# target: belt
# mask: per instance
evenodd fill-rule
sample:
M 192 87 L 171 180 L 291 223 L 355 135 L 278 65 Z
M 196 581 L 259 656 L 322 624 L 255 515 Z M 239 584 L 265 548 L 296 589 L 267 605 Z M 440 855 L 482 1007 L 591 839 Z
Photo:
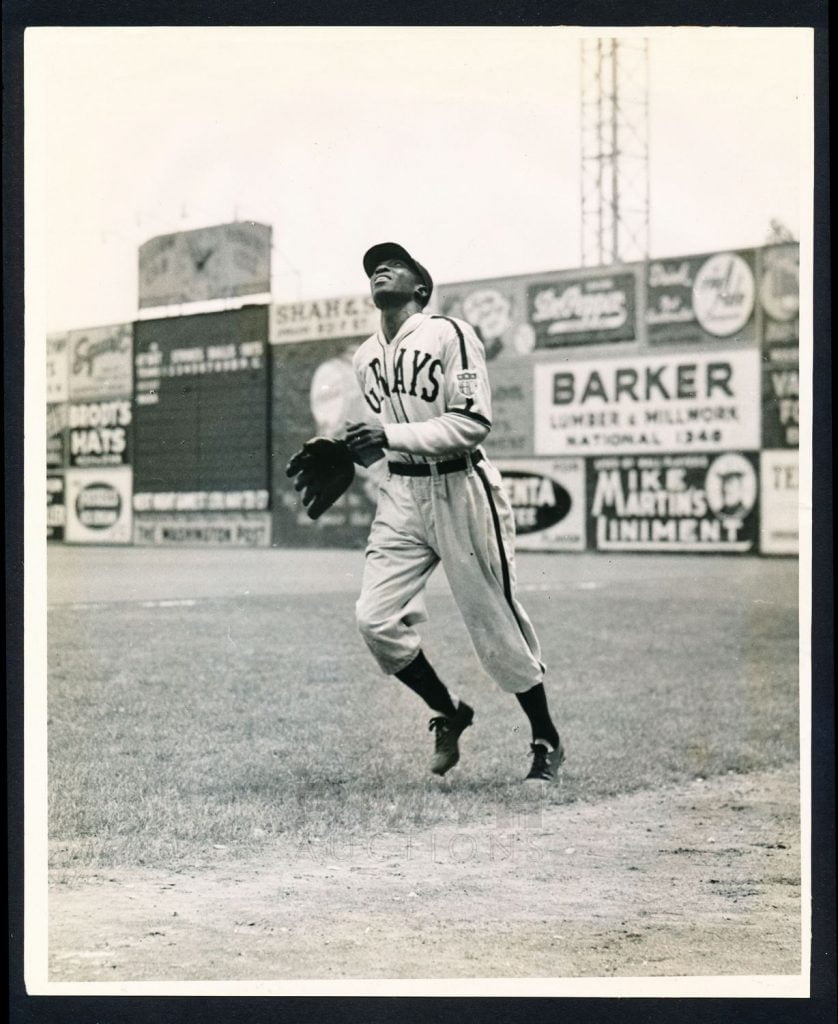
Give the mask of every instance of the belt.
M 483 460 L 484 456 L 482 452 L 478 451 L 468 455 L 453 459 L 434 463 L 437 473 L 444 474 L 466 470 L 469 464 L 476 465 Z M 432 475 L 431 463 L 388 462 L 388 468 L 392 474 L 415 477 L 428 477 Z

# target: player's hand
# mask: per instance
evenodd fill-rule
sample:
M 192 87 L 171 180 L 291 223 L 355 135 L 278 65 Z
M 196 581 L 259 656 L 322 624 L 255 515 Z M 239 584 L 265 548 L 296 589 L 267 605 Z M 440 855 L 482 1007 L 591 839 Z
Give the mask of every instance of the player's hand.
M 386 434 L 383 428 L 366 423 L 357 423 L 347 426 L 346 441 L 351 451 L 357 453 L 370 448 L 378 449 L 385 448 L 387 444 Z

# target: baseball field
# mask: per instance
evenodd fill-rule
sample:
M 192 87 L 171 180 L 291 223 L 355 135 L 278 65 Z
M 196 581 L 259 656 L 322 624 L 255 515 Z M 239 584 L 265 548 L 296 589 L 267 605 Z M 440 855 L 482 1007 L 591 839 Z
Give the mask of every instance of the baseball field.
M 48 552 L 49 981 L 58 982 L 141 982 L 324 979 L 547 978 L 796 975 L 801 970 L 798 637 L 798 565 L 794 559 L 664 556 L 518 555 L 520 594 L 542 639 L 549 694 L 568 753 L 557 787 L 525 786 L 529 736 L 520 708 L 480 670 L 441 571 L 429 587 L 425 651 L 444 679 L 476 708 L 475 726 L 463 735 L 461 763 L 442 780 L 430 775 L 429 713 L 412 693 L 379 673 L 354 629 L 353 611 L 363 560 L 361 551 L 107 549 L 58 547 Z

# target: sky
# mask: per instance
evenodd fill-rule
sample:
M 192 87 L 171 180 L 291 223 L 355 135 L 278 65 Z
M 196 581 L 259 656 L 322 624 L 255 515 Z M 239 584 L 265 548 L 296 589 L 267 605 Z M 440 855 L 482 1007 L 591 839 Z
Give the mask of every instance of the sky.
M 28 299 L 44 305 L 41 321 L 49 331 L 129 321 L 137 315 L 137 248 L 154 235 L 250 218 L 273 226 L 273 298 L 281 301 L 360 293 L 366 289 L 360 256 L 375 241 L 398 240 L 430 268 L 436 281 L 457 281 L 580 266 L 580 29 L 546 28 L 48 28 L 27 30 L 25 47 Z M 649 37 L 651 256 L 677 255 L 763 244 L 773 217 L 798 234 L 805 215 L 812 38 L 809 29 L 692 29 L 639 31 Z M 587 30 L 606 37 L 622 29 Z

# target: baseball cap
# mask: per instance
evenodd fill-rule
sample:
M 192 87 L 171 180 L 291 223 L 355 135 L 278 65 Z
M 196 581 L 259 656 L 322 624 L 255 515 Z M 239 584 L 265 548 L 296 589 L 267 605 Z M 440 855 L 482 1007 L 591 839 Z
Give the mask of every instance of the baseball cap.
M 363 266 L 367 277 L 371 277 L 377 265 L 383 260 L 399 258 L 404 261 L 414 270 L 428 290 L 428 300 L 433 290 L 433 281 L 428 270 L 410 255 L 406 249 L 397 243 L 391 242 L 383 242 L 372 246 L 365 254 L 363 258 Z

